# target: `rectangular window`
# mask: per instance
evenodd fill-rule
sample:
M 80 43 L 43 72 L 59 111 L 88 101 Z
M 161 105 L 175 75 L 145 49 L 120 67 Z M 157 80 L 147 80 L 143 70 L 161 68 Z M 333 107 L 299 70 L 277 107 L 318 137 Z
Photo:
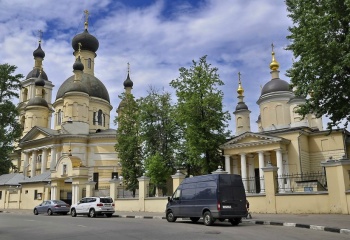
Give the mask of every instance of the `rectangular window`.
M 96 190 L 98 190 L 98 183 L 99 177 L 99 173 L 93 173 L 93 182 L 96 182 L 95 189 Z
M 118 172 L 112 172 L 111 179 L 115 179 L 113 178 L 118 179 Z
M 0 191 L 0 201 L 2 198 L 2 191 Z
M 38 191 L 36 189 L 34 192 L 34 200 L 38 199 L 37 198 Z

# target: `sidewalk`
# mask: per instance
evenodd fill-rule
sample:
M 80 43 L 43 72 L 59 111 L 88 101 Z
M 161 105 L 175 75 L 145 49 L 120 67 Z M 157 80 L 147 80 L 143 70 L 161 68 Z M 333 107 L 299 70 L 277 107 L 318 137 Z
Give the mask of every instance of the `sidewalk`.
M 289 227 L 303 228 L 307 228 L 313 230 L 326 231 L 350 235 L 350 215 L 334 214 L 262 214 L 252 213 L 252 219 L 242 219 L 243 223 L 248 223 L 264 225 L 269 225 Z M 113 217 L 128 218 L 158 219 L 165 219 L 165 213 L 151 212 L 126 212 L 116 211 Z M 4 209 L 0 209 L 0 214 L 12 213 L 21 214 L 33 214 L 32 210 Z

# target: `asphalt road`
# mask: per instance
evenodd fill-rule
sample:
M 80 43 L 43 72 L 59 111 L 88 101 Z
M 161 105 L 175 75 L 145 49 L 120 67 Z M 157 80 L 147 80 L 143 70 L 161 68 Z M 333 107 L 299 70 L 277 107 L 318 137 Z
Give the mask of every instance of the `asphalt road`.
M 68 239 L 73 240 L 92 240 L 117 239 L 123 240 L 148 239 L 152 240 L 163 239 L 180 240 L 188 239 L 192 240 L 219 239 L 242 239 L 246 240 L 255 239 L 263 240 L 280 239 L 292 239 L 296 240 L 301 239 L 315 240 L 326 239 L 349 239 L 349 235 L 343 235 L 335 233 L 320 231 L 314 231 L 307 229 L 300 229 L 285 227 L 266 225 L 257 225 L 249 223 L 243 223 L 238 226 L 232 226 L 227 222 L 216 222 L 214 226 L 208 227 L 203 225 L 201 221 L 195 224 L 188 221 L 177 221 L 174 223 L 169 223 L 163 219 L 105 218 L 106 217 L 89 218 L 85 216 L 79 216 L 73 219 L 70 215 L 65 216 L 55 215 L 52 216 L 42 215 L 0 214 L 0 240 L 32 240 L 36 239 L 41 240 L 64 240 Z

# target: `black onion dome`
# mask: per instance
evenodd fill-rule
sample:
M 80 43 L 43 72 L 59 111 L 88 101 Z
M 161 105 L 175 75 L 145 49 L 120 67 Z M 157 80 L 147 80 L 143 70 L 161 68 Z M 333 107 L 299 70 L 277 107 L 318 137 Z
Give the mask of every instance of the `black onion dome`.
M 35 98 L 31 98 L 28 102 L 27 107 L 30 106 L 38 106 L 49 107 L 47 102 L 44 98 L 38 97 L 33 97 Z
M 45 57 L 45 52 L 42 50 L 40 42 L 38 47 L 33 53 L 34 58 L 38 57 L 43 58 Z
M 75 51 L 78 51 L 79 49 L 79 43 L 81 43 L 81 50 L 86 50 L 90 51 L 95 52 L 98 50 L 99 46 L 99 41 L 85 29 L 85 31 L 75 36 L 72 41 L 72 46 Z
M 78 70 L 82 71 L 84 70 L 84 66 L 81 61 L 80 56 L 76 59 L 76 60 L 74 64 L 73 63 L 73 68 L 74 70 Z
M 124 82 L 124 86 L 125 88 L 130 87 L 132 88 L 133 87 L 133 83 L 130 78 L 129 73 L 128 74 L 127 78 Z
M 266 83 L 262 89 L 261 94 L 262 95 L 269 93 L 283 91 L 287 91 L 291 92 L 290 86 L 288 82 L 285 81 L 278 78 L 274 79 L 273 79 Z
M 243 102 L 239 102 L 236 107 L 236 111 L 241 110 L 248 110 L 248 106 Z
M 73 91 L 80 91 L 88 93 L 90 97 L 94 97 L 103 99 L 109 102 L 110 102 L 109 94 L 105 86 L 99 79 L 92 75 L 85 73 L 83 73 L 81 81 L 81 85 L 85 86 L 86 87 L 86 91 L 83 89 L 76 89 L 80 87 L 74 81 L 75 76 L 74 75 L 65 80 L 58 90 L 56 97 L 56 100 L 63 97 L 65 93 Z
M 45 86 L 45 81 L 42 77 L 42 73 L 40 73 L 38 77 L 35 81 L 35 86 Z
M 26 79 L 33 78 L 38 78 L 40 74 L 40 69 L 38 68 L 34 68 L 33 70 L 29 72 L 26 78 Z M 44 70 L 42 70 L 42 74 L 41 72 L 42 77 L 44 80 L 48 80 L 48 78 Z

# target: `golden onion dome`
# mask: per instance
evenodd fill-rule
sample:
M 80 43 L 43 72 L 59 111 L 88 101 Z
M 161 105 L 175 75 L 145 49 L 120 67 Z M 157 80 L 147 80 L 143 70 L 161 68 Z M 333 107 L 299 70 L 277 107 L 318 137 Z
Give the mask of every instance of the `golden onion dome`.
M 270 69 L 273 71 L 277 71 L 279 68 L 279 64 L 276 60 L 275 58 L 275 54 L 272 50 L 272 60 L 270 64 Z
M 241 85 L 241 84 L 240 82 L 237 90 L 237 94 L 238 92 L 239 96 L 242 96 L 244 92 L 244 90 Z

